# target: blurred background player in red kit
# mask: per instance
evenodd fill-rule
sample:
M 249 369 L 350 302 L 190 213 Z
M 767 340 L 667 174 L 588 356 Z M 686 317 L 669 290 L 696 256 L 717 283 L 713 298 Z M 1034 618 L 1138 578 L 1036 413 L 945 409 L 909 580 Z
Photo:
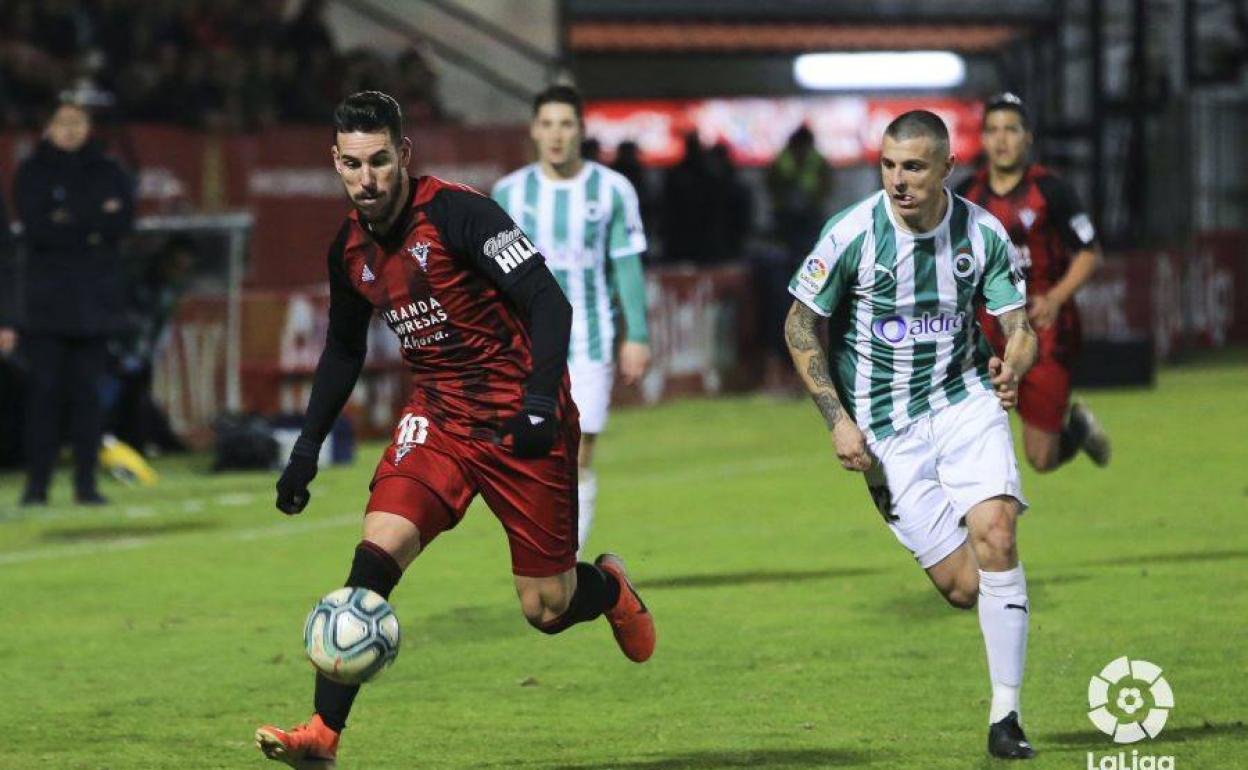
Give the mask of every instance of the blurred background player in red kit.
M 986 103 L 981 134 L 988 162 L 960 186 L 958 193 L 984 207 L 1001 221 L 1020 254 L 1027 281 L 1029 319 L 1039 338 L 1039 359 L 1019 386 L 1018 412 L 1024 423 L 1024 448 L 1029 463 L 1039 472 L 1053 471 L 1083 449 L 1098 466 L 1106 466 L 1110 457 L 1110 441 L 1085 404 L 1071 401 L 1071 372 L 1082 339 L 1074 293 L 1091 278 L 1102 258 L 1095 228 L 1071 186 L 1042 165 L 1028 160 L 1033 138 L 1025 105 L 1015 94 L 1003 93 Z M 994 324 L 983 324 L 986 335 L 999 354 L 1005 344 Z

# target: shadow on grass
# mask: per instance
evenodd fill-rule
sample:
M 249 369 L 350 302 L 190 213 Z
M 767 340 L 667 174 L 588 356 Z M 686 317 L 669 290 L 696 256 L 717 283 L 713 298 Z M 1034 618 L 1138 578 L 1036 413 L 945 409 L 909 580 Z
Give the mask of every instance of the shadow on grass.
M 484 642 L 495 642 L 501 638 L 531 635 L 532 630 L 525 621 L 518 605 L 514 603 L 501 603 L 494 605 L 466 606 L 453 607 L 445 611 L 421 617 L 412 625 L 412 640 L 419 644 L 452 642 L 458 646 L 478 640 Z M 404 634 L 409 634 L 405 627 Z
M 695 752 L 686 752 L 664 756 L 613 762 L 584 763 L 553 766 L 552 770 L 725 770 L 735 768 L 756 768 L 760 770 L 787 770 L 799 768 L 818 768 L 866 764 L 867 756 L 860 752 L 836 749 L 777 749 L 734 751 L 714 750 Z
M 638 589 L 699 588 L 715 588 L 733 586 L 764 584 L 781 584 L 866 576 L 885 572 L 880 568 L 851 567 L 835 569 L 805 570 L 753 571 L 745 572 L 678 575 L 648 579 L 636 582 Z
M 179 521 L 160 524 L 129 523 L 58 529 L 43 532 L 39 538 L 45 542 L 69 543 L 116 540 L 130 538 L 140 538 L 209 530 L 220 528 L 220 523 L 207 521 Z
M 1198 551 L 1124 556 L 1126 557 L 1085 562 L 1083 566 L 1151 566 L 1170 563 L 1205 562 L 1212 562 L 1242 560 L 1248 559 L 1248 549 L 1233 550 Z
M 1212 738 L 1229 738 L 1237 740 L 1248 739 L 1248 725 L 1241 721 L 1225 723 L 1205 723 L 1201 725 L 1170 727 L 1165 728 L 1158 737 L 1143 744 L 1136 744 L 1134 748 L 1163 744 L 1205 740 Z M 1042 749 L 1046 745 L 1095 751 L 1116 752 L 1124 749 L 1122 745 L 1115 744 L 1105 735 L 1094 730 L 1088 730 L 1037 736 L 1037 745 Z M 1131 746 L 1127 746 L 1125 751 L 1130 752 Z

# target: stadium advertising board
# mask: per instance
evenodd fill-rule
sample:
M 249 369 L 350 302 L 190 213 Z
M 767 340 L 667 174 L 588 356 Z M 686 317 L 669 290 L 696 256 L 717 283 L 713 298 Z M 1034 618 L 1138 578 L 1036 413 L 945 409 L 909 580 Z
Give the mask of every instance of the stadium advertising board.
M 1111 255 L 1077 297 L 1085 339 L 1116 341 L 1151 338 L 1158 360 L 1166 360 L 1185 349 L 1221 347 L 1229 342 L 1248 343 L 1248 234 L 1227 232 L 1202 235 L 1192 250 L 1164 249 Z
M 884 128 L 898 115 L 913 109 L 930 109 L 942 117 L 949 127 L 955 155 L 968 161 L 979 152 L 981 105 L 978 101 L 947 98 L 929 99 L 839 96 L 831 97 L 745 98 L 690 100 L 605 101 L 586 104 L 586 134 L 598 140 L 608 155 L 623 141 L 635 141 L 639 146 L 644 164 L 666 166 L 679 162 L 684 153 L 684 134 L 695 130 L 704 144 L 726 143 L 736 163 L 747 165 L 767 165 L 776 157 L 793 131 L 805 124 L 813 130 L 819 152 L 837 167 L 876 161 Z
M 754 298 L 747 269 L 735 265 L 711 269 L 663 268 L 650 271 L 646 279 L 653 358 L 651 368 L 639 389 L 617 386 L 616 399 L 626 403 L 653 402 L 679 395 L 710 395 L 756 387 L 758 372 L 753 317 Z M 315 368 L 325 338 L 328 306 L 328 287 L 320 286 L 294 291 L 247 291 L 243 301 L 242 397 L 246 410 L 267 414 L 299 412 L 307 401 Z M 386 435 L 393 429 L 393 418 L 407 398 L 406 368 L 395 337 L 377 317 L 369 331 L 369 355 L 360 381 L 347 408 L 357 431 L 368 436 Z M 180 358 L 189 353 L 175 346 L 168 354 Z M 196 328 L 198 312 L 191 312 L 185 321 Z M 173 360 L 165 365 L 176 370 L 181 363 Z M 178 424 L 190 427 L 190 420 Z

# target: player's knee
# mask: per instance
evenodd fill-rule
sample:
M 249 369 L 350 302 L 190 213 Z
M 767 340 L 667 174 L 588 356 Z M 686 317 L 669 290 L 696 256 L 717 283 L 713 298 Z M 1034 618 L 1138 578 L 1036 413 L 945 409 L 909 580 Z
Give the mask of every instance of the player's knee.
M 1005 504 L 991 507 L 979 515 L 975 535 L 976 552 L 982 566 L 993 566 L 987 563 L 1002 560 L 1009 561 L 1013 559 L 1016 547 L 1015 514 Z
M 385 514 L 387 521 L 377 521 L 381 517 L 373 516 L 371 511 L 366 519 L 363 537 L 391 555 L 400 566 L 405 569 L 415 560 L 422 550 L 420 530 L 409 524 L 394 527 L 392 520 L 401 518 L 392 514 Z
M 1054 470 L 1060 465 L 1059 458 L 1059 452 L 1057 448 L 1043 447 L 1045 448 L 1028 448 L 1026 455 L 1029 463 L 1034 470 L 1041 473 L 1046 473 Z
M 948 603 L 952 606 L 959 609 L 967 610 L 975 608 L 978 596 L 978 586 L 970 586 L 958 584 L 943 593 Z
M 522 612 L 529 623 L 539 630 L 544 630 L 554 621 L 561 617 L 567 610 L 571 600 L 571 593 L 563 590 L 559 587 L 551 587 L 544 590 L 537 588 L 520 591 L 519 598 Z

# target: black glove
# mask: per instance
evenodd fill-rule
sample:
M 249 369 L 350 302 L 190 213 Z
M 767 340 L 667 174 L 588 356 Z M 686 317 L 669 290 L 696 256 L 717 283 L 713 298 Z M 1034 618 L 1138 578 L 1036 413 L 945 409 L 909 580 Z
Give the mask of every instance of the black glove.
M 530 396 L 525 399 L 524 406 L 515 415 L 503 422 L 499 434 L 500 442 L 503 436 L 511 435 L 513 439 L 512 453 L 519 458 L 535 458 L 547 455 L 553 447 L 556 440 L 559 426 L 555 416 L 554 399 L 541 399 Z
M 276 508 L 288 515 L 300 514 L 310 500 L 308 486 L 317 474 L 319 451 L 310 452 L 307 447 L 301 447 L 302 437 L 296 444 L 287 464 L 276 485 L 277 493 Z

